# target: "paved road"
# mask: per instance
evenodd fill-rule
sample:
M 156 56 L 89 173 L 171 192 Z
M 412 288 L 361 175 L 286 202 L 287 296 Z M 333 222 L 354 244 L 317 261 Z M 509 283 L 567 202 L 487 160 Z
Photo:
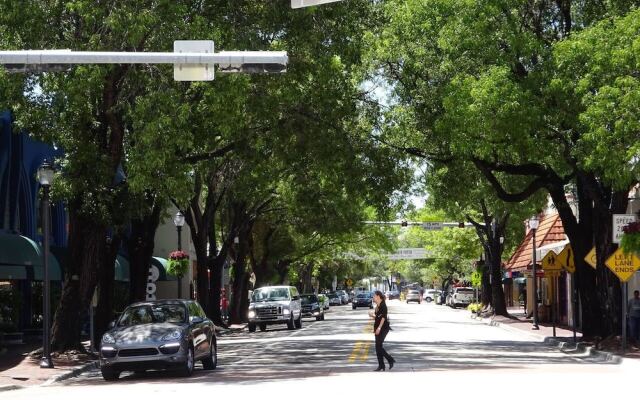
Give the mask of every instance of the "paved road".
M 537 398 L 555 387 L 556 394 L 580 395 L 590 398 L 600 395 L 609 397 L 618 389 L 624 393 L 640 372 L 628 364 L 614 365 L 584 354 L 567 354 L 547 346 L 534 337 L 485 325 L 469 318 L 468 312 L 430 304 L 406 304 L 393 300 L 388 304 L 393 331 L 388 335 L 386 347 L 398 362 L 391 372 L 371 372 L 377 365 L 367 309 L 351 310 L 350 306 L 334 307 L 324 321 L 305 320 L 302 329 L 293 331 L 275 326 L 262 333 L 241 332 L 219 339 L 219 368 L 214 371 L 197 370 L 192 377 L 185 379 L 166 373 L 124 374 L 118 383 L 104 382 L 98 372 L 89 373 L 53 386 L 27 389 L 2 394 L 2 399 L 33 399 L 38 398 L 71 400 L 126 397 L 165 398 L 233 395 L 243 399 L 249 396 L 270 399 L 278 395 L 312 398 L 327 398 L 338 394 L 368 396 L 428 393 L 432 395 L 447 396 L 457 392 L 468 393 L 491 390 L 500 398 Z

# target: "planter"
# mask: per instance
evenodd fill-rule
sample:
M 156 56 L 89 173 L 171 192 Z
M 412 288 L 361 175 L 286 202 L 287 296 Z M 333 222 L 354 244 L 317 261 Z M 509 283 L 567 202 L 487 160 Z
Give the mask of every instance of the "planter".
M 167 273 L 168 273 L 179 278 L 183 277 L 187 273 L 189 266 L 189 257 L 185 252 L 181 251 L 173 251 L 169 256 L 167 267 Z
M 623 230 L 624 233 L 621 239 L 620 247 L 625 254 L 634 253 L 640 256 L 640 222 L 632 222 L 624 227 Z

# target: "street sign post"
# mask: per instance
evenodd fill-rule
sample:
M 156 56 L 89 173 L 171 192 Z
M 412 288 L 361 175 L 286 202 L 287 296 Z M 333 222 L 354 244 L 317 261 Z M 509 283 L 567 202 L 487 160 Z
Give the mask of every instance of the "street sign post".
M 546 277 L 548 277 L 551 285 L 551 305 L 553 329 L 553 337 L 556 337 L 556 319 L 557 311 L 556 309 L 557 303 L 556 299 L 557 295 L 557 280 L 563 267 L 563 266 L 559 257 L 555 252 L 549 251 L 542 260 L 541 263 Z
M 619 244 L 624 233 L 623 228 L 630 223 L 636 221 L 637 217 L 635 214 L 613 214 L 612 219 L 612 237 L 613 243 Z
M 622 319 L 622 343 L 623 351 L 626 350 L 627 337 L 626 333 L 627 317 L 627 299 L 628 281 L 640 267 L 640 260 L 634 253 L 626 254 L 619 247 L 605 262 L 606 266 L 622 281 L 622 308 L 623 312 Z

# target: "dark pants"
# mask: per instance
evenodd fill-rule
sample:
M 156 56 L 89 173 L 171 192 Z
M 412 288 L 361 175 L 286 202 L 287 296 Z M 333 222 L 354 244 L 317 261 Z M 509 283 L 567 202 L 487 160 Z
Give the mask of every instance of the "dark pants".
M 629 317 L 629 324 L 630 336 L 633 341 L 640 341 L 640 317 Z
M 385 368 L 384 359 L 385 357 L 389 363 L 396 362 L 386 351 L 383 347 L 383 343 L 390 329 L 381 329 L 380 334 L 375 335 L 375 344 L 376 354 L 378 362 L 380 368 Z

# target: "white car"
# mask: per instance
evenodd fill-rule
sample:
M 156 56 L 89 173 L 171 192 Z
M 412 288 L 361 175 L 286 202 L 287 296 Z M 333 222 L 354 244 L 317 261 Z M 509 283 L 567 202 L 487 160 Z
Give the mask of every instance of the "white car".
M 474 289 L 469 287 L 457 287 L 452 289 L 447 298 L 446 302 L 450 307 L 455 308 L 458 306 L 466 306 L 470 304 L 474 301 L 475 293 Z
M 438 297 L 440 296 L 441 291 L 436 289 L 428 289 L 424 291 L 423 298 L 425 301 L 430 302 L 434 301 Z

